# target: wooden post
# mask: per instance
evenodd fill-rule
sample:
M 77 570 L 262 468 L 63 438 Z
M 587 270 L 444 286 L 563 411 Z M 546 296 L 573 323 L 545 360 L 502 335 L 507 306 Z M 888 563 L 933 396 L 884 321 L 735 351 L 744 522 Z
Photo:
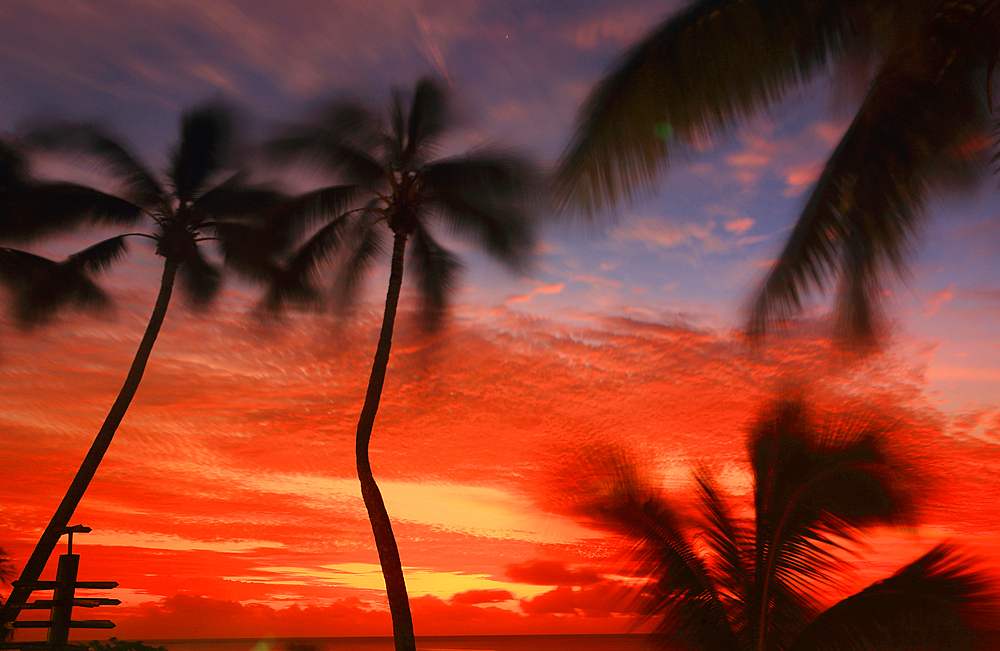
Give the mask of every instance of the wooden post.
M 75 589 L 113 589 L 119 585 L 113 581 L 77 581 L 80 556 L 72 553 L 73 533 L 90 533 L 90 528 L 78 525 L 63 529 L 62 533 L 68 535 L 68 553 L 59 557 L 56 580 L 14 581 L 10 585 L 27 595 L 36 590 L 53 590 L 53 599 L 23 603 L 15 610 L 27 609 L 31 610 L 50 609 L 50 616 L 48 622 L 39 620 L 11 621 L 2 625 L 9 629 L 34 628 L 48 628 L 46 642 L 22 642 L 0 641 L 0 650 L 17 649 L 24 651 L 67 651 L 70 628 L 110 629 L 116 627 L 110 620 L 93 620 L 75 621 L 71 619 L 74 606 L 91 608 L 103 605 L 120 605 L 119 599 L 101 598 L 75 599 Z
M 73 606 L 80 556 L 75 554 L 69 553 L 60 556 L 57 569 L 56 586 L 54 590 L 53 603 L 50 613 L 50 625 L 47 637 L 50 651 L 65 651 L 67 645 Z

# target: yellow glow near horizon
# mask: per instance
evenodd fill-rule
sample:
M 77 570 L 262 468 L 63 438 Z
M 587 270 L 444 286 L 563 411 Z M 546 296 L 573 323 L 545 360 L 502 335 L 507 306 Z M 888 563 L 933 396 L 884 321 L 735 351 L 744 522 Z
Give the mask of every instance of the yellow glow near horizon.
M 415 568 L 404 568 L 408 592 L 411 597 L 430 595 L 446 600 L 458 593 L 474 590 L 507 590 L 517 599 L 533 597 L 551 590 L 552 586 L 542 586 L 496 580 L 487 575 L 456 572 L 444 572 Z M 376 564 L 362 563 L 345 563 L 325 566 L 318 568 L 284 567 L 255 568 L 289 579 L 289 583 L 300 582 L 304 579 L 312 583 L 329 584 L 366 590 L 384 592 L 385 586 L 380 567 Z

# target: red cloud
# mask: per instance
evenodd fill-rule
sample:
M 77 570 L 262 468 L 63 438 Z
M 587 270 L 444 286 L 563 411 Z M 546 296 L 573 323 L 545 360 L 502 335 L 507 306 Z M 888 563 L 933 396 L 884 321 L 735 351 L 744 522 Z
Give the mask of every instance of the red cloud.
M 577 589 L 566 586 L 562 586 L 533 598 L 521 600 L 521 607 L 524 612 L 531 615 L 546 614 L 581 614 L 587 617 L 605 617 L 617 614 L 638 614 L 638 589 L 613 581 L 603 581 L 598 584 Z
M 238 602 L 179 593 L 156 604 L 145 604 L 134 609 L 126 617 L 116 617 L 116 636 L 125 639 L 159 639 L 181 634 L 189 638 L 305 637 L 358 636 L 385 634 L 392 628 L 388 611 L 370 609 L 357 598 L 349 597 L 324 606 L 292 607 L 278 610 L 263 604 L 242 604 Z
M 593 571 L 585 569 L 569 570 L 564 563 L 559 561 L 531 561 L 523 564 L 509 566 L 505 575 L 518 582 L 539 585 L 574 586 L 582 586 L 601 582 L 601 577 Z
M 391 512 L 405 565 L 434 572 L 474 573 L 551 587 L 584 586 L 586 591 L 554 591 L 523 603 L 532 615 L 519 614 L 514 600 L 497 607 L 472 603 L 489 593 L 435 593 L 418 607 L 461 619 L 465 632 L 569 632 L 585 618 L 553 614 L 565 607 L 581 615 L 608 611 L 590 589 L 601 585 L 603 561 L 614 552 L 615 539 L 573 538 L 567 521 L 546 519 L 557 509 L 540 480 L 546 455 L 616 438 L 649 453 L 651 462 L 666 470 L 665 490 L 681 495 L 697 462 L 709 460 L 724 474 L 728 491 L 746 491 L 745 480 L 724 470 L 742 466 L 741 425 L 771 385 L 805 376 L 878 404 L 904 402 L 925 408 L 923 368 L 890 355 L 857 372 L 846 372 L 828 357 L 829 345 L 818 326 L 747 356 L 729 333 L 691 327 L 672 315 L 614 319 L 582 316 L 574 326 L 509 312 L 459 309 L 445 334 L 425 338 L 404 327 L 395 345 L 372 453 L 381 479 L 500 488 L 497 518 L 509 521 L 500 533 L 471 527 L 457 529 L 401 509 Z M 352 583 L 349 572 L 329 578 L 329 566 L 378 563 L 360 496 L 354 492 L 353 430 L 378 332 L 378 314 L 363 314 L 358 324 L 335 335 L 320 316 L 288 321 L 289 336 L 268 341 L 253 336 L 231 313 L 214 322 L 196 321 L 181 310 L 168 319 L 139 394 L 73 521 L 95 528 L 90 540 L 79 536 L 84 580 L 116 580 L 130 593 L 119 611 L 100 615 L 120 623 L 119 637 L 224 636 L 229 628 L 253 619 L 294 635 L 384 635 L 390 631 L 383 590 Z M 128 365 L 122 342 L 137 339 L 134 324 L 88 325 L 81 328 L 58 325 L 43 338 L 3 333 L 8 353 L 0 370 L 0 429 L 8 485 L 27 488 L 12 492 L 0 520 L 0 540 L 20 568 L 80 461 Z M 906 437 L 929 452 L 943 476 L 960 478 L 932 518 L 958 537 L 980 536 L 993 552 L 1000 543 L 977 532 L 996 531 L 995 509 L 985 496 L 996 493 L 1000 448 L 974 438 L 993 435 L 994 422 L 984 417 L 977 429 L 944 427 L 956 437 L 941 437 L 937 430 Z M 587 632 L 619 632 L 625 625 L 617 614 L 607 621 L 586 618 Z M 459 632 L 425 618 L 418 621 L 418 634 Z M 215 598 L 189 609 L 178 590 Z M 458 500 L 434 509 L 484 508 L 479 502 Z M 189 634 L 182 622 L 203 609 L 212 620 L 194 619 Z M 300 603 L 300 608 L 277 610 L 255 604 Z
M 513 594 L 506 590 L 471 590 L 455 594 L 450 601 L 454 604 L 467 604 L 472 605 L 484 603 L 495 603 L 510 600 L 514 598 Z

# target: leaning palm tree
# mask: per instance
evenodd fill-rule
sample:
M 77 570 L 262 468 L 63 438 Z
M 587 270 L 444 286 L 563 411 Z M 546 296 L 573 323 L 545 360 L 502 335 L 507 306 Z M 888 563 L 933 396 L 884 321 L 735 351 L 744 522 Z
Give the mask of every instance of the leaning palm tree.
M 844 544 L 858 541 L 860 531 L 876 526 L 906 523 L 914 518 L 917 491 L 913 469 L 899 462 L 885 442 L 886 426 L 876 419 L 821 420 L 809 413 L 801 399 L 780 402 L 754 424 L 748 440 L 754 485 L 751 522 L 735 515 L 746 510 L 729 505 L 705 471 L 697 475 L 700 517 L 685 513 L 651 487 L 624 454 L 604 455 L 592 476 L 598 481 L 582 481 L 584 499 L 576 507 L 593 523 L 623 534 L 636 544 L 638 565 L 653 578 L 643 592 L 644 613 L 656 619 L 653 636 L 660 648 L 706 651 L 804 651 L 808 649 L 975 649 L 1000 619 L 994 584 L 954 547 L 943 543 L 891 576 L 822 611 L 815 593 L 840 588 L 837 573 L 849 567 Z
M 352 100 L 328 105 L 315 123 L 290 129 L 286 135 L 272 143 L 271 152 L 279 157 L 311 164 L 349 183 L 316 191 L 314 217 L 326 220 L 287 261 L 265 302 L 272 310 L 293 302 L 308 302 L 321 298 L 314 282 L 322 264 L 333 259 L 339 263 L 336 297 L 345 301 L 357 287 L 361 273 L 377 259 L 389 237 L 392 241 L 388 287 L 381 330 L 356 433 L 357 470 L 386 585 L 397 651 L 414 650 L 413 628 L 399 554 L 388 515 L 369 462 L 369 445 L 387 368 L 408 243 L 412 244 L 408 258 L 416 276 L 426 324 L 433 325 L 440 319 L 460 267 L 459 260 L 440 245 L 432 230 L 438 223 L 469 238 L 502 263 L 516 270 L 522 270 L 532 249 L 531 200 L 538 186 L 538 173 L 526 159 L 502 150 L 480 149 L 454 157 L 434 158 L 452 124 L 445 88 L 431 79 L 422 79 L 410 98 L 396 91 L 387 118 Z M 352 210 L 334 209 L 353 203 L 361 206 Z
M 838 65 L 871 85 L 853 121 L 826 164 L 784 248 L 751 304 L 748 331 L 755 338 L 801 309 L 805 296 L 836 281 L 836 332 L 841 341 L 864 349 L 877 339 L 881 277 L 887 268 L 900 271 L 926 201 L 937 191 L 967 186 L 972 175 L 985 169 L 990 158 L 981 151 L 991 127 L 993 74 L 1000 50 L 1000 0 L 698 0 L 660 25 L 630 50 L 594 90 L 581 111 L 575 135 L 563 157 L 558 177 L 563 200 L 594 214 L 649 188 L 677 153 L 686 151 L 698 138 L 718 136 L 787 97 L 789 92 Z
M 126 254 L 128 237 L 151 239 L 164 264 L 154 308 L 123 385 L 75 477 L 23 569 L 18 582 L 3 608 L 1 623 L 13 622 L 31 592 L 24 585 L 36 581 L 98 468 L 138 388 L 169 303 L 177 278 L 187 299 L 196 308 L 207 307 L 220 289 L 220 269 L 203 254 L 203 242 L 215 241 L 224 261 L 238 271 L 260 279 L 274 266 L 281 233 L 253 217 L 281 200 L 276 192 L 246 184 L 240 172 L 221 178 L 228 168 L 234 145 L 233 121 L 228 111 L 213 105 L 187 112 L 182 119 L 180 140 L 172 156 L 165 186 L 125 148 L 102 130 L 92 125 L 58 124 L 39 129 L 31 138 L 36 145 L 93 157 L 122 183 L 122 199 L 152 222 L 149 232 L 118 234 L 60 262 L 23 252 L 6 252 L 0 259 L 0 277 L 15 291 L 15 319 L 27 328 L 48 320 L 61 307 L 80 305 L 104 305 L 108 299 L 93 281 L 93 275 Z

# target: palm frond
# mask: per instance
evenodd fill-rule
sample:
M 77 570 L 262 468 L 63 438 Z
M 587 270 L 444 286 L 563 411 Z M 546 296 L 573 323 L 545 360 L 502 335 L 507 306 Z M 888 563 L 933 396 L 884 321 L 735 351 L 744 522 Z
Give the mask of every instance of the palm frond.
M 169 175 L 176 196 L 182 205 L 193 201 L 211 177 L 219 171 L 228 161 L 233 144 L 235 127 L 233 117 L 229 110 L 219 105 L 209 105 L 185 112 L 181 120 L 181 133 L 177 148 L 172 154 Z
M 634 559 L 638 570 L 657 578 L 648 586 L 643 599 L 643 611 L 647 617 L 660 618 L 654 628 L 654 640 L 662 649 L 681 648 L 711 651 L 731 651 L 741 648 L 708 566 L 692 544 L 690 528 L 674 506 L 659 496 L 642 476 L 634 462 L 618 450 L 604 450 L 583 460 L 586 465 L 573 471 L 580 494 L 577 513 L 586 517 L 588 523 L 623 535 L 636 544 Z
M 470 238 L 480 247 L 499 261 L 517 270 L 522 270 L 533 250 L 533 226 L 529 216 L 539 195 L 540 177 L 536 167 L 524 158 L 501 152 L 477 152 L 467 156 L 442 160 L 429 164 L 422 173 L 421 178 L 432 205 L 439 209 L 446 222 L 458 233 Z
M 143 217 L 142 210 L 135 203 L 83 186 L 70 183 L 34 183 L 0 194 L 0 241 L 11 242 L 29 242 L 56 232 L 67 230 L 86 222 L 125 225 L 134 223 Z
M 745 637 L 747 630 L 747 601 L 752 581 L 752 552 L 753 540 L 752 533 L 734 518 L 706 471 L 702 470 L 696 476 L 698 484 L 704 521 L 705 542 L 711 553 L 711 575 L 716 584 L 720 600 L 724 605 L 734 632 L 740 638 L 744 648 L 750 647 Z
M 278 320 L 289 307 L 301 307 L 318 303 L 321 297 L 314 283 L 314 279 L 308 275 L 299 273 L 294 269 L 284 266 L 280 266 L 272 271 L 267 284 L 267 288 L 264 295 L 254 311 L 257 318 L 263 320 Z
M 265 150 L 270 159 L 282 162 L 295 162 L 324 172 L 342 176 L 349 182 L 375 188 L 385 185 L 387 181 L 387 170 L 372 153 L 378 149 L 371 141 L 383 139 L 372 134 L 374 119 L 361 107 L 348 104 L 334 104 L 324 112 L 324 120 L 318 124 L 300 125 L 286 129 L 284 133 L 267 144 Z
M 513 152 L 497 149 L 482 148 L 463 155 L 438 160 L 425 166 L 421 173 L 422 182 L 435 191 L 440 191 L 450 186 L 457 185 L 469 186 L 480 192 L 512 202 L 527 203 L 539 200 L 543 184 L 542 175 L 537 164 L 524 156 Z
M 266 212 L 261 215 L 263 219 L 274 224 L 274 228 L 284 230 L 291 239 L 297 239 L 318 224 L 339 218 L 351 210 L 366 193 L 365 188 L 358 185 L 340 185 L 321 188 L 276 203 Z
M 320 124 L 333 139 L 365 152 L 376 152 L 383 146 L 386 133 L 383 116 L 377 111 L 355 99 L 340 99 L 321 106 L 316 118 L 316 124 Z
M 182 258 L 178 267 L 178 274 L 180 281 L 180 288 L 191 307 L 198 310 L 206 309 L 218 294 L 221 286 L 221 274 L 217 268 L 205 258 L 199 249 L 195 246 L 190 248 L 187 255 Z
M 134 203 L 147 209 L 154 208 L 162 203 L 165 193 L 153 175 L 123 146 L 96 124 L 54 123 L 34 129 L 27 137 L 27 142 L 45 149 L 92 156 L 101 163 L 118 179 L 125 185 L 125 198 Z
M 21 187 L 30 181 L 30 168 L 27 157 L 20 143 L 5 137 L 0 137 L 0 195 Z
M 458 258 L 439 245 L 423 225 L 419 223 L 411 238 L 411 253 L 409 259 L 417 278 L 422 304 L 421 314 L 424 325 L 430 329 L 436 328 L 440 323 L 448 306 L 458 289 L 458 278 L 462 268 Z
M 262 224 L 238 222 L 214 222 L 210 229 L 216 240 L 225 265 L 248 279 L 262 283 L 270 282 L 277 272 L 280 257 L 286 253 L 290 242 L 272 229 Z
M 71 255 L 67 260 L 67 264 L 75 265 L 88 273 L 99 273 L 107 270 L 116 262 L 123 258 L 129 252 L 125 234 L 109 238 Z
M 401 155 L 401 166 L 411 169 L 421 163 L 434 151 L 436 143 L 447 129 L 451 117 L 448 110 L 448 97 L 445 88 L 437 81 L 426 76 L 418 81 L 407 117 L 405 148 Z
M 261 306 L 262 311 L 274 315 L 291 305 L 304 305 L 317 301 L 320 297 L 315 287 L 319 269 L 322 265 L 331 261 L 340 253 L 345 242 L 345 234 L 351 235 L 352 215 L 341 215 L 321 227 L 294 252 L 276 273 L 269 287 Z
M 647 190 L 668 164 L 671 155 L 699 139 L 713 136 L 782 99 L 791 88 L 807 81 L 826 66 L 830 57 L 844 48 L 863 0 L 699 0 L 660 25 L 613 66 L 612 72 L 595 87 L 579 114 L 575 133 L 559 164 L 555 182 L 559 201 L 594 216 Z
M 247 185 L 245 172 L 238 172 L 219 184 L 204 192 L 191 204 L 195 209 L 212 219 L 237 219 L 259 215 L 271 209 L 281 202 L 289 200 L 287 195 L 273 188 L 261 185 Z
M 978 570 L 972 560 L 959 554 L 956 548 L 943 543 L 893 575 L 836 604 L 817 617 L 798 637 L 788 651 L 832 651 L 842 649 L 883 649 L 887 651 L 901 651 L 917 648 L 938 651 L 964 650 L 984 648 L 989 635 L 995 636 L 1000 618 L 1000 605 L 993 578 Z
M 382 215 L 374 211 L 380 200 L 371 200 L 366 209 L 351 219 L 344 236 L 345 244 L 344 248 L 348 253 L 337 274 L 335 297 L 335 302 L 345 311 L 350 308 L 364 275 L 387 249 L 387 229 L 376 227 Z
M 0 282 L 13 291 L 17 292 L 22 291 L 41 275 L 43 274 L 45 269 L 57 263 L 46 258 L 22 250 L 0 247 Z
M 394 170 L 402 170 L 404 166 L 404 154 L 406 141 L 407 109 L 407 99 L 403 89 L 393 89 L 389 111 L 390 119 L 390 130 L 386 135 L 383 146 L 386 156 L 387 167 Z
M 856 532 L 873 526 L 911 523 L 915 510 L 915 494 L 906 467 L 888 450 L 884 435 L 887 423 L 861 415 L 849 421 L 830 423 L 815 421 L 800 397 L 781 401 L 763 415 L 754 426 L 750 438 L 750 456 L 755 478 L 756 559 L 754 589 L 748 600 L 751 636 L 771 641 L 783 647 L 805 623 L 817 604 L 808 596 L 817 584 L 830 583 L 835 571 L 845 564 L 833 552 L 843 540 L 855 540 Z
M 983 157 L 976 163 L 963 150 L 963 145 L 987 132 L 989 113 L 980 75 L 986 54 L 974 48 L 958 47 L 963 39 L 972 38 L 973 29 L 947 38 L 932 26 L 925 28 L 938 37 L 920 39 L 899 48 L 886 60 L 859 112 L 826 165 L 788 241 L 752 303 L 747 329 L 751 339 L 760 339 L 772 326 L 798 313 L 808 293 L 825 287 L 833 277 L 839 278 L 837 339 L 855 349 L 871 348 L 878 333 L 878 307 L 882 290 L 881 279 L 886 269 L 901 273 L 922 215 L 922 207 L 934 191 L 968 187 L 985 167 Z M 955 56 L 955 52 L 971 52 L 969 56 Z
M 61 310 L 66 308 L 85 309 L 99 311 L 111 307 L 110 298 L 89 278 L 89 272 L 100 269 L 115 256 L 114 249 L 119 245 L 111 244 L 106 247 L 101 243 L 62 262 L 57 262 L 26 252 L 12 249 L 0 248 L 0 281 L 15 292 L 11 305 L 15 323 L 22 329 L 29 330 L 47 323 Z

